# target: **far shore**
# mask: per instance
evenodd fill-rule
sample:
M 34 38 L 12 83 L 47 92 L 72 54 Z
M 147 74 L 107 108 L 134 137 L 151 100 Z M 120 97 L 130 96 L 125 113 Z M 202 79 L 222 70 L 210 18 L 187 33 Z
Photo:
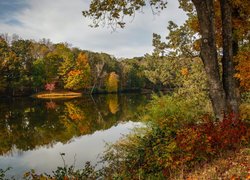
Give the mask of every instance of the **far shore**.
M 83 94 L 79 92 L 63 91 L 51 91 L 53 92 L 47 91 L 42 91 L 44 92 L 40 92 L 32 95 L 31 97 L 35 98 L 48 99 L 58 99 L 75 98 L 83 96 L 81 95 Z

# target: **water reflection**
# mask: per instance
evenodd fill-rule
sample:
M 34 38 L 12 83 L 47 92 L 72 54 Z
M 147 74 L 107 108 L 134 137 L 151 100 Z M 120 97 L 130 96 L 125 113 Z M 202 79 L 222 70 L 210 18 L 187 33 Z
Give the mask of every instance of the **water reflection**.
M 51 100 L 47 101 L 35 99 L 11 99 L 0 102 L 0 155 L 10 155 L 14 148 L 24 151 L 35 149 L 45 145 L 51 147 L 56 142 L 67 143 L 71 138 L 95 132 L 96 130 L 107 129 L 109 128 L 118 122 L 130 120 L 136 120 L 135 116 L 138 110 L 144 106 L 146 102 L 146 98 L 144 96 L 132 95 L 123 95 L 119 96 L 115 95 L 102 95 L 104 96 L 86 97 L 65 101 Z
M 4 157 L 0 158 L 0 168 L 12 167 L 12 169 L 7 173 L 7 177 L 15 176 L 15 178 L 20 179 L 24 173 L 31 169 L 35 169 L 37 173 L 45 173 L 43 172 L 51 173 L 51 171 L 57 169 L 55 168 L 59 166 L 63 167 L 63 162 L 59 154 L 63 152 L 65 154 L 64 158 L 67 165 L 74 165 L 76 169 L 82 168 L 86 161 L 91 161 L 94 165 L 97 161 L 100 153 L 104 150 L 105 142 L 114 142 L 122 136 L 121 133 L 126 134 L 131 131 L 129 130 L 139 124 L 138 123 L 129 121 L 127 122 L 121 123 L 106 130 L 97 131 L 90 135 L 86 135 L 79 137 L 71 139 L 70 143 L 64 144 L 59 142 L 54 144 L 53 147 L 42 147 L 36 150 L 32 150 L 19 153 L 18 152 L 14 153 L 11 157 Z
M 59 158 L 57 164 L 60 160 L 59 152 L 68 152 L 72 156 L 77 153 L 81 163 L 87 160 L 93 160 L 94 157 L 89 155 L 90 152 L 101 152 L 100 146 L 105 137 L 105 133 L 109 134 L 110 138 L 117 139 L 121 133 L 125 133 L 127 124 L 116 126 L 121 128 L 112 131 L 115 125 L 129 120 L 136 121 L 136 116 L 140 110 L 144 107 L 147 101 L 145 96 L 139 95 L 119 95 L 105 95 L 92 97 L 88 96 L 79 99 L 65 100 L 43 100 L 27 98 L 15 99 L 1 99 L 0 104 L 0 168 L 5 168 L 8 166 L 18 166 L 19 171 L 25 167 L 34 168 L 39 165 L 39 170 L 47 170 L 48 166 L 48 159 Z M 28 165 L 32 157 L 34 159 L 33 166 Z M 38 162 L 35 157 L 40 157 Z M 43 166 L 38 164 L 43 162 Z M 47 153 L 50 151 L 56 153 Z M 133 125 L 129 122 L 129 126 Z

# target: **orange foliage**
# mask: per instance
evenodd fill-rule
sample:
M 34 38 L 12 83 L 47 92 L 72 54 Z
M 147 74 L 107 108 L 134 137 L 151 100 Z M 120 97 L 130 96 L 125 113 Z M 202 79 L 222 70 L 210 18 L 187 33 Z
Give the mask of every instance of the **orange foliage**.
M 233 13 L 232 18 L 233 31 L 234 37 L 235 37 L 239 40 L 241 40 L 245 38 L 248 34 L 250 30 L 250 20 L 249 22 L 250 14 L 250 1 L 248 0 L 231 0 L 232 9 Z M 220 2 L 219 0 L 215 0 L 214 2 L 215 12 L 215 24 L 216 32 L 215 30 L 216 39 L 216 43 L 218 48 L 222 47 L 222 35 L 221 37 L 222 32 L 221 11 Z M 188 25 L 193 31 L 198 32 L 199 32 L 199 25 L 197 17 L 191 17 L 188 21 Z
M 76 76 L 81 74 L 81 71 L 79 70 L 73 70 L 69 72 L 68 75 L 69 76 Z
M 181 73 L 183 76 L 187 76 L 189 73 L 188 68 L 183 68 L 181 69 Z
M 250 52 L 248 51 L 240 51 L 236 57 L 236 59 L 238 63 L 237 67 L 236 65 L 236 69 L 238 72 L 234 76 L 240 80 L 240 86 L 245 90 L 250 90 Z
M 69 114 L 69 118 L 70 116 L 71 120 L 76 121 L 80 121 L 82 118 L 80 114 Z
M 91 131 L 90 127 L 85 125 L 79 124 L 78 127 L 80 131 L 81 134 L 88 134 L 90 131 L 91 133 Z
M 233 26 L 235 30 L 235 35 L 239 38 L 241 39 L 249 33 L 250 27 L 250 20 L 249 22 L 250 14 L 250 1 L 248 0 L 231 0 L 231 3 L 234 11 L 237 11 L 238 16 L 234 16 L 233 21 Z

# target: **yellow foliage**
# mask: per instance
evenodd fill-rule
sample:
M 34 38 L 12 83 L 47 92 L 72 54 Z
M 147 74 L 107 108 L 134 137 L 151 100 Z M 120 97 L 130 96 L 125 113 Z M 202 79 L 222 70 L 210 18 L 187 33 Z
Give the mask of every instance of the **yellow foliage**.
M 194 50 L 199 51 L 201 50 L 200 46 L 201 48 L 200 40 L 196 40 L 193 45 Z
M 67 79 L 65 81 L 65 85 L 64 87 L 68 89 L 79 90 L 79 89 L 88 88 L 91 82 L 91 70 L 90 65 L 89 65 L 87 56 L 83 53 L 80 53 L 78 56 L 77 61 L 77 65 L 76 69 L 71 70 L 67 75 Z
M 240 105 L 240 116 L 242 120 L 248 120 L 249 122 L 250 118 L 250 104 L 246 103 L 244 103 Z
M 193 18 L 189 19 L 188 24 L 190 28 L 194 31 L 199 32 L 200 28 L 199 27 L 198 18 L 196 17 L 191 17 Z
M 70 119 L 74 121 L 81 121 L 85 119 L 85 117 L 82 111 L 76 106 L 72 103 L 71 102 L 67 102 L 65 103 L 66 109 L 67 111 Z
M 112 114 L 116 114 L 119 110 L 118 97 L 117 95 L 113 96 L 111 97 L 113 98 L 109 98 L 108 105 L 109 103 L 109 109 Z
M 118 76 L 115 72 L 111 72 L 108 78 L 107 87 L 108 92 L 117 92 L 118 90 L 119 74 Z

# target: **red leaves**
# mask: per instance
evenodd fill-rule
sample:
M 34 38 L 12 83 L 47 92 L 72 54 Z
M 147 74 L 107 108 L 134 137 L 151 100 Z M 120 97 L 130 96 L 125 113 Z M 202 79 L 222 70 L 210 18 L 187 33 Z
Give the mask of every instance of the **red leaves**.
M 53 91 L 55 88 L 55 83 L 53 81 L 52 83 L 48 83 L 45 85 L 45 89 L 49 91 Z
M 249 139 L 248 135 L 247 134 L 247 124 L 237 119 L 235 121 L 235 118 L 233 114 L 231 114 L 224 117 L 223 121 L 216 123 L 211 123 L 207 126 L 205 125 L 203 132 L 204 133 L 210 136 L 211 136 L 211 144 L 212 148 L 216 151 L 222 150 L 235 149 L 239 146 L 243 139 Z
M 248 128 L 247 124 L 239 120 L 235 120 L 234 115 L 232 114 L 224 117 L 223 121 L 216 123 L 208 120 L 206 122 L 196 125 L 189 126 L 185 127 L 177 132 L 176 141 L 177 145 L 180 149 L 180 153 L 178 156 L 177 161 L 183 163 L 188 162 L 194 160 L 205 159 L 209 159 L 212 155 L 217 154 L 221 152 L 229 150 L 233 150 L 239 147 L 241 143 L 248 142 L 250 137 L 249 136 Z

